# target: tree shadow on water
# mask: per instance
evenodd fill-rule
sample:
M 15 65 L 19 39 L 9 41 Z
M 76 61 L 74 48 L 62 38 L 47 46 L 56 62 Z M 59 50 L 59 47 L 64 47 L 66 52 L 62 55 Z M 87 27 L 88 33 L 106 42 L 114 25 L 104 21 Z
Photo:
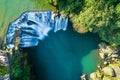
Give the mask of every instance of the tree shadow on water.
M 49 34 L 44 40 L 40 41 L 39 42 L 38 46 L 34 48 L 30 49 L 30 53 L 29 55 L 31 56 L 29 60 L 33 62 L 30 63 L 34 66 L 37 79 L 38 80 L 80 80 L 80 77 L 79 77 L 82 73 L 82 64 L 81 62 L 83 57 L 85 57 L 87 55 L 93 50 L 97 48 L 97 44 L 101 41 L 100 40 L 98 36 L 98 35 L 91 33 L 84 34 L 80 34 L 74 31 L 70 24 L 69 23 L 68 28 L 66 31 L 59 31 L 55 33 L 52 30 Z

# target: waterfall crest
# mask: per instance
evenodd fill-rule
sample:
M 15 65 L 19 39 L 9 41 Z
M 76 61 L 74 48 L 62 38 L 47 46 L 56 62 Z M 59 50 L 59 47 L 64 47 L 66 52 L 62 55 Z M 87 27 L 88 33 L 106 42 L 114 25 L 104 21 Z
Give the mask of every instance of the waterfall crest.
M 14 47 L 14 41 L 13 41 L 18 35 L 20 38 L 19 46 L 22 47 L 29 47 L 36 46 L 38 45 L 38 41 L 41 40 L 43 40 L 47 35 L 48 37 L 48 32 L 52 30 L 55 32 L 60 30 L 64 30 L 64 32 L 67 28 L 68 21 L 68 17 L 64 18 L 63 19 L 59 13 L 56 17 L 53 17 L 53 12 L 51 11 L 41 11 L 39 12 L 26 12 L 22 14 L 19 18 L 9 24 L 8 30 L 6 36 L 7 34 L 6 38 L 7 36 L 6 40 L 7 38 L 7 48 L 9 49 Z

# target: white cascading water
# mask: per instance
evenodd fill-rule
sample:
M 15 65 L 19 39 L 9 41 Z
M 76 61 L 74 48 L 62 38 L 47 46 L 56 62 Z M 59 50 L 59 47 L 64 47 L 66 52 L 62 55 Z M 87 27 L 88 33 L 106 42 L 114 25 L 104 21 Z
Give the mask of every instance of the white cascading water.
M 39 12 L 26 12 L 22 14 L 19 18 L 9 24 L 8 30 L 7 33 L 7 48 L 9 49 L 14 47 L 14 45 L 13 40 L 17 37 L 15 36 L 20 36 L 20 40 L 19 45 L 21 47 L 29 47 L 36 46 L 38 45 L 38 41 L 41 40 L 42 40 L 46 37 L 44 36 L 47 36 L 49 31 L 53 30 L 55 32 L 60 30 L 64 30 L 64 32 L 67 28 L 68 21 L 68 17 L 64 18 L 63 19 L 59 13 L 56 17 L 53 18 L 53 12 L 51 11 L 41 11 Z

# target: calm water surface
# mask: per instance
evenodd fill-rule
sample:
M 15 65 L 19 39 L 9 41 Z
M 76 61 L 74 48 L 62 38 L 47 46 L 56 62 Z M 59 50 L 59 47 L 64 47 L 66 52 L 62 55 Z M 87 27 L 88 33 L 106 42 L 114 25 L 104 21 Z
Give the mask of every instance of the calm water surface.
M 42 41 L 40 41 L 38 46 L 33 49 L 32 48 L 30 54 L 29 52 L 29 57 L 30 61 L 33 66 L 35 70 L 37 79 L 42 80 L 80 80 L 80 75 L 84 73 L 90 74 L 90 72 L 92 72 L 96 70 L 98 61 L 100 61 L 96 58 L 98 58 L 98 56 L 96 52 L 97 46 L 100 40 L 97 35 L 89 33 L 87 34 L 79 34 L 73 31 L 73 29 L 69 26 L 67 30 L 68 31 L 60 31 L 55 33 L 51 32 L 50 32 L 48 37 L 47 37 Z

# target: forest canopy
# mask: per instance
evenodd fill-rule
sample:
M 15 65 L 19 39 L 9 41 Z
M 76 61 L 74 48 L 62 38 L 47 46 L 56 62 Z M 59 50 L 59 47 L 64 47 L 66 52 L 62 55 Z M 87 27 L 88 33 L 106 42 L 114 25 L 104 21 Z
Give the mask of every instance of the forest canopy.
M 49 4 L 50 4 L 55 7 L 57 7 L 59 11 L 60 11 L 63 16 L 63 17 L 67 15 L 70 17 L 70 20 L 73 24 L 74 29 L 78 32 L 80 33 L 84 33 L 89 32 L 98 33 L 102 40 L 103 40 L 112 44 L 120 45 L 120 0 L 48 0 Z

